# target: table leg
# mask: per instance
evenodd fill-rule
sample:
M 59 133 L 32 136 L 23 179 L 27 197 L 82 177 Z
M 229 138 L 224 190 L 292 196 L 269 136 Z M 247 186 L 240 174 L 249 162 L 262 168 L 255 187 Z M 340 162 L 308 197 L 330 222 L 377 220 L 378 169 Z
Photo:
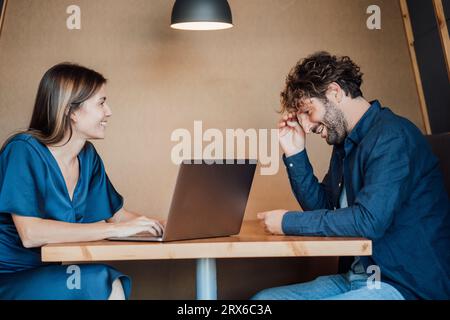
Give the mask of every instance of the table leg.
M 196 292 L 197 300 L 217 300 L 217 290 L 216 267 L 216 258 L 201 258 L 196 260 Z

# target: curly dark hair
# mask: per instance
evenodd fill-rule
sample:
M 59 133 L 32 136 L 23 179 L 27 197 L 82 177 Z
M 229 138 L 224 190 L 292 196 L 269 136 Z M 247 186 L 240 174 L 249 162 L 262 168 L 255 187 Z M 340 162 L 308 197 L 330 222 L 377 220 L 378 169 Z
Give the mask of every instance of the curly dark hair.
M 313 54 L 298 62 L 290 72 L 286 79 L 285 89 L 281 93 L 281 112 L 295 112 L 299 109 L 299 105 L 303 99 L 312 98 L 314 97 L 326 101 L 326 94 L 329 84 L 335 82 L 344 90 L 345 94 L 353 98 L 362 97 L 363 95 L 360 87 L 362 83 L 362 74 L 359 67 L 347 56 L 338 57 L 323 51 Z

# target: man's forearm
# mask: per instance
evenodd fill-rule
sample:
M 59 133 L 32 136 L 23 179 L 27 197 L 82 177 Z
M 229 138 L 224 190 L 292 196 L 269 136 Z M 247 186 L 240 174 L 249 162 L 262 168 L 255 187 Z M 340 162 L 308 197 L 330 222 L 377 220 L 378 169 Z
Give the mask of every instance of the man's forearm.
M 354 205 L 350 207 L 334 210 L 320 210 L 301 212 L 290 211 L 285 214 L 282 221 L 282 229 L 285 234 L 292 235 L 319 236 L 335 236 L 358 237 L 365 237 L 371 239 L 376 239 L 382 237 L 389 224 L 389 211 L 382 214 L 376 214 L 359 205 Z
M 297 200 L 304 210 L 332 209 L 331 199 L 331 195 L 327 194 L 324 184 L 319 183 L 317 178 L 314 176 L 313 169 L 309 161 L 306 150 L 303 151 L 290 157 L 288 157 L 283 159 L 286 166 L 292 190 Z

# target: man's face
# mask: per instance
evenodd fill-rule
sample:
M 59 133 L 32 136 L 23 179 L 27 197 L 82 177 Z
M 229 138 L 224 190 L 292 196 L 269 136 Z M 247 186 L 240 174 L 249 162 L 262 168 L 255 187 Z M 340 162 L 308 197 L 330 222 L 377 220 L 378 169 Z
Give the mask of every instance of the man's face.
M 308 98 L 303 100 L 297 113 L 297 117 L 299 122 L 305 131 L 307 133 L 314 132 L 312 133 L 320 134 L 322 138 L 326 139 L 326 142 L 331 145 L 339 144 L 343 142 L 347 135 L 347 130 L 348 126 L 344 114 L 335 103 L 327 99 L 325 103 L 321 100 L 317 98 Z

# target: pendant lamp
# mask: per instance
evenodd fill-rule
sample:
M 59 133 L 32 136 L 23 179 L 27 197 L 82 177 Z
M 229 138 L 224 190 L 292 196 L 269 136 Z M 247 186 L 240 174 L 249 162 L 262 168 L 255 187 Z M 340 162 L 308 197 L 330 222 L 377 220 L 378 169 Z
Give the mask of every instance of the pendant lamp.
M 227 29 L 233 27 L 231 10 L 227 0 L 176 0 L 172 11 L 171 22 L 171 27 L 175 29 L 188 30 L 214 30 Z

